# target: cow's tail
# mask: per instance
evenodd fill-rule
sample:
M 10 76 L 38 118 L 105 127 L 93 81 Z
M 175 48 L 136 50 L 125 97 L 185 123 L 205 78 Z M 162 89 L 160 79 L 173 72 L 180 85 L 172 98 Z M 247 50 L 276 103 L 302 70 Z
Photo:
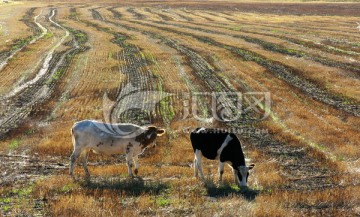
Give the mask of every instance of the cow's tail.
M 69 173 L 72 177 L 73 175 L 73 174 L 76 158 L 77 160 L 78 154 L 76 152 L 76 137 L 74 131 L 74 127 L 72 127 L 71 130 L 71 134 L 73 146 L 73 151 L 70 157 L 70 162 Z
M 72 126 L 71 131 L 72 143 L 74 148 L 75 148 L 76 142 L 74 132 L 74 130 Z

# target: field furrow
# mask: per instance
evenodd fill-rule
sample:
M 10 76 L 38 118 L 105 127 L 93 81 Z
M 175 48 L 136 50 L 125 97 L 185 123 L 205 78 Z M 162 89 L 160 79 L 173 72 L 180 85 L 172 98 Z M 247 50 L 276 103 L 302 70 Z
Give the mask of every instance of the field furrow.
M 297 49 L 292 48 L 288 45 L 284 46 L 279 44 L 284 44 L 281 40 L 277 43 L 274 43 L 267 40 L 266 41 L 258 38 L 246 35 L 233 34 L 229 33 L 224 33 L 224 31 L 211 30 L 198 27 L 194 27 L 186 25 L 178 24 L 172 24 L 161 22 L 155 22 L 159 24 L 179 27 L 183 29 L 190 29 L 208 33 L 219 35 L 225 35 L 233 37 L 242 39 L 250 43 L 258 44 L 259 45 L 266 50 L 273 51 L 271 52 L 276 52 L 287 55 L 301 58 L 301 57 L 318 62 L 326 66 L 342 68 L 343 69 L 351 71 L 348 76 L 359 78 L 360 70 L 360 65 L 351 61 L 345 62 L 341 62 L 336 60 L 310 53 L 308 50 L 299 48 Z M 351 72 L 355 72 L 355 74 L 351 73 Z
M 169 9 L 169 10 L 166 11 L 166 12 L 174 15 L 175 16 L 181 18 L 178 20 L 182 21 L 186 21 L 191 22 L 193 21 L 193 19 L 187 16 L 185 16 L 177 11 Z
M 116 53 L 114 57 L 118 60 L 121 65 L 118 70 L 127 77 L 127 81 L 122 84 L 116 97 L 116 101 L 111 109 L 108 120 L 115 122 L 130 122 L 143 124 L 152 122 L 152 114 L 154 111 L 155 106 L 151 99 L 151 93 L 157 86 L 156 81 L 152 80 L 153 75 L 148 66 L 148 61 L 147 61 L 139 48 L 127 42 L 129 36 L 114 31 L 106 27 L 102 27 L 98 24 L 81 20 L 84 23 L 95 28 L 99 31 L 102 31 L 113 35 L 112 43 L 117 44 L 121 49 L 121 51 Z M 95 20 L 104 21 L 101 14 L 95 9 L 90 9 L 92 15 Z M 137 94 L 133 94 L 135 90 L 139 92 Z
M 356 16 L 352 17 L 322 17 L 317 16 L 309 17 L 305 22 L 302 17 L 296 16 L 278 16 L 266 15 L 260 17 L 255 14 L 249 13 L 235 13 L 234 16 L 238 20 L 237 24 L 241 24 L 240 27 L 248 27 L 264 31 L 275 32 L 288 32 L 292 34 L 297 34 L 305 37 L 314 36 L 319 36 L 325 39 L 327 34 L 333 34 L 337 38 L 350 38 L 355 39 L 357 38 L 356 34 L 351 34 L 356 32 L 356 23 L 357 21 Z M 216 22 L 221 23 L 225 26 L 233 25 L 236 23 L 230 22 Z M 312 27 L 316 22 L 317 27 Z M 282 18 L 286 17 L 286 21 Z M 207 11 L 202 12 L 206 13 Z M 217 16 L 213 16 L 214 18 Z
M 297 69 L 274 60 L 269 59 L 266 57 L 250 50 L 220 42 L 213 39 L 205 36 L 201 36 L 165 27 L 161 27 L 156 25 L 149 24 L 147 23 L 146 25 L 154 27 L 163 30 L 183 35 L 187 35 L 200 41 L 205 43 L 223 48 L 229 50 L 243 59 L 243 60 L 256 62 L 258 64 L 268 69 L 269 72 L 280 78 L 284 80 L 295 87 L 299 89 L 311 97 L 319 101 L 337 108 L 355 116 L 360 116 L 360 108 L 358 105 L 357 100 L 337 94 L 333 94 L 317 84 L 307 79 L 302 76 L 303 72 Z M 143 23 L 138 23 L 143 25 Z
M 274 121 L 281 126 L 282 130 L 289 132 L 293 136 L 300 140 L 304 141 L 309 146 L 321 151 L 324 145 L 328 147 L 333 151 L 337 153 L 340 152 L 339 157 L 350 154 L 350 152 L 345 151 L 346 148 L 342 144 L 346 141 L 349 134 L 356 135 L 358 131 L 353 126 L 358 124 L 355 117 L 350 123 L 344 123 L 342 118 L 335 119 L 331 118 L 327 121 L 325 117 L 329 115 L 328 112 L 335 114 L 339 112 L 335 110 L 330 110 L 325 106 L 315 102 L 313 100 L 305 98 L 295 91 L 290 86 L 285 90 L 285 84 L 276 78 L 270 80 L 269 76 L 262 78 L 264 74 L 260 74 L 256 79 L 267 86 L 265 91 L 271 90 L 272 96 L 277 98 L 273 98 L 274 102 L 281 102 L 283 106 L 279 108 L 278 112 L 283 113 L 283 117 L 288 123 L 279 122 L 279 118 L 278 115 L 272 116 Z M 293 114 L 294 112 L 299 114 L 301 118 L 297 120 L 298 126 L 293 126 L 296 132 L 286 130 L 295 123 L 290 120 L 287 121 L 288 113 Z M 320 127 L 318 121 L 316 125 L 319 129 L 313 131 L 314 134 L 310 137 L 309 132 L 304 132 L 303 127 L 313 125 L 312 120 L 317 119 L 321 122 L 319 123 L 325 123 Z M 306 139 L 306 137 L 311 138 L 318 137 L 318 134 L 325 131 L 333 132 L 322 138 L 317 138 L 315 143 L 310 140 Z M 352 160 L 354 156 L 358 156 L 358 152 L 350 151 L 353 153 L 348 157 Z M 237 66 L 244 69 L 247 75 L 252 69 L 246 69 L 246 66 Z M 347 147 L 352 149 L 357 145 L 353 143 Z M 253 84 L 256 81 L 251 80 L 247 83 Z M 316 111 L 313 111 L 314 105 L 312 104 L 316 104 Z M 304 107 L 303 111 L 299 111 L 299 107 Z M 340 133 L 342 132 L 350 132 L 346 135 Z M 293 94 L 293 97 L 288 97 L 289 93 Z M 310 116 L 305 119 L 304 120 L 305 114 Z M 236 62 L 229 64 L 232 65 L 236 65 Z M 244 83 L 246 82 L 240 81 L 238 83 Z M 286 109 L 284 109 L 284 104 L 286 104 Z M 223 51 L 215 51 L 218 53 Z M 245 60 L 244 64 L 248 64 Z M 339 145 L 337 148 L 335 144 Z M 248 72 L 245 70 L 251 70 Z M 298 102 L 295 105 L 294 102 Z M 335 140 L 339 140 L 336 143 Z M 306 136 L 304 137 L 303 132 Z M 259 91 L 264 91 L 260 89 Z M 229 80 L 235 79 L 233 78 Z M 275 87 L 279 86 L 279 88 Z M 291 102 L 293 103 L 286 103 Z
M 292 33 L 286 32 L 282 30 L 276 30 L 269 31 L 262 29 L 257 29 L 252 26 L 255 26 L 250 24 L 246 25 L 240 25 L 240 26 L 232 24 L 233 25 L 227 25 L 207 24 L 195 22 L 192 22 L 192 24 L 202 27 L 207 26 L 205 27 L 210 27 L 225 30 L 230 30 L 242 33 L 246 33 L 263 36 L 267 36 L 277 38 L 301 46 L 340 55 L 359 56 L 360 52 L 360 48 L 354 43 L 348 42 L 344 40 L 339 41 L 331 39 L 318 40 L 320 37 L 314 38 L 306 38 L 305 39 L 306 35 L 302 36 L 298 36 L 295 39 Z
M 0 60 L 0 71 L 7 65 L 8 61 L 14 57 L 16 53 L 20 51 L 27 45 L 34 42 L 45 35 L 46 33 L 46 29 L 36 22 L 37 19 L 41 13 L 35 17 L 34 12 L 37 8 L 32 8 L 28 10 L 27 9 L 26 13 L 21 20 L 30 30 L 33 34 L 33 35 L 20 39 L 16 39 L 16 41 L 11 45 L 9 45 L 10 49 L 1 51 Z
M 101 21 L 105 19 L 101 16 L 101 14 L 95 9 L 97 8 L 93 9 L 88 9 L 91 11 L 92 17 L 96 20 L 101 20 Z
M 328 46 L 329 41 L 336 41 L 345 43 L 345 39 L 348 35 L 341 37 L 341 40 L 337 40 L 333 38 L 329 39 L 327 36 L 334 33 L 324 31 L 318 34 L 311 36 L 315 30 L 308 33 L 303 31 L 310 25 L 317 19 L 325 20 L 323 17 L 314 17 L 313 20 L 308 21 L 299 23 L 300 18 L 296 17 L 292 17 L 289 21 L 284 21 L 281 16 L 277 17 L 272 21 L 274 17 L 268 16 L 264 16 L 265 18 L 256 17 L 252 14 L 243 14 L 235 13 L 233 17 L 238 17 L 239 21 L 237 22 L 231 22 L 223 23 L 219 26 L 218 22 L 211 23 L 198 22 L 195 18 L 195 23 L 202 26 L 216 26 L 223 29 L 231 29 L 242 32 L 254 33 L 258 33 L 261 35 L 272 35 L 283 39 L 287 38 L 292 40 L 300 45 L 305 45 L 307 44 L 319 48 L 323 47 L 332 52 L 342 54 L 351 54 L 351 52 L 344 51 L 339 47 L 335 46 L 335 47 Z M 341 25 L 340 33 L 347 32 L 349 31 L 354 33 L 356 32 L 354 24 L 356 24 L 356 18 L 352 18 L 353 22 L 340 22 L 344 19 L 340 18 L 335 22 L 329 19 L 328 23 L 337 23 L 333 25 L 333 29 L 339 29 L 338 26 Z M 356 42 L 354 44 L 355 46 L 349 46 L 347 47 L 349 50 L 356 49 Z M 264 23 L 271 23 L 271 26 L 269 28 L 265 28 Z M 298 39 L 291 38 L 292 35 L 297 35 Z M 300 30 L 296 33 L 292 32 L 296 28 Z M 177 12 L 183 13 L 185 12 L 181 10 L 177 10 Z M 287 26 L 287 23 L 291 23 L 291 25 Z M 354 34 L 349 34 L 350 36 L 354 36 Z M 352 40 L 357 41 L 354 37 Z M 297 25 L 293 25 L 294 22 Z M 263 28 L 259 28 L 260 25 Z M 317 20 L 316 23 L 320 22 Z
M 122 18 L 122 14 L 115 9 L 118 7 L 112 7 L 107 9 L 113 14 L 114 18 L 119 20 L 120 19 Z
M 173 20 L 173 18 L 161 12 L 157 11 L 155 11 L 149 8 L 145 8 L 144 11 L 145 12 L 148 14 L 154 14 L 158 16 L 159 17 L 155 17 L 155 19 L 159 19 L 161 20 L 168 21 Z M 154 16 L 152 15 L 153 16 L 149 16 L 154 19 Z
M 71 33 L 52 19 L 55 14 L 55 10 L 52 10 L 52 14 L 49 18 L 50 22 L 62 29 L 65 33 L 62 39 L 49 51 L 41 69 L 38 72 L 35 78 L 20 86 L 3 99 L 6 103 L 2 112 L 0 135 L 2 138 L 6 133 L 15 128 L 33 111 L 35 107 L 46 100 L 50 97 L 57 82 L 62 76 L 66 70 L 71 60 L 75 54 L 83 50 L 75 40 L 71 46 L 71 48 L 60 52 L 56 50 L 65 40 Z
M 139 19 L 141 20 L 146 18 L 147 17 L 142 14 L 137 12 L 137 10 L 136 12 L 134 8 L 128 8 L 126 11 L 131 14 L 136 18 L 134 19 Z

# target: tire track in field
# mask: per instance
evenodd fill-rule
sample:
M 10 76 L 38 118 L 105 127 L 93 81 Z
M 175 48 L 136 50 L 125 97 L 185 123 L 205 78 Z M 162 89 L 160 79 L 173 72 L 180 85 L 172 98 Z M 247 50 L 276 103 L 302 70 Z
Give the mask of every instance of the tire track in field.
M 189 17 L 188 17 L 176 12 L 177 11 L 171 10 L 168 11 L 168 12 L 173 14 L 179 17 L 188 22 L 193 22 L 193 19 Z
M 185 10 L 181 10 L 188 14 L 191 14 L 193 16 L 200 17 L 201 19 L 205 19 L 206 21 L 210 21 L 211 22 L 216 21 L 208 17 L 201 15 L 200 15 L 196 13 L 198 11 L 193 10 L 192 12 Z
M 324 166 L 318 166 L 328 163 L 326 157 L 318 159 L 313 157 L 311 153 L 312 148 L 306 147 L 293 146 L 277 141 L 270 135 L 259 134 L 259 129 L 250 124 L 245 124 L 241 122 L 234 122 L 227 125 L 241 130 L 241 136 L 247 140 L 252 146 L 268 156 L 274 158 L 278 161 L 282 168 L 283 175 L 290 181 L 284 185 L 283 188 L 293 190 L 310 190 L 334 187 L 335 181 L 330 178 L 336 175 L 336 171 L 329 169 Z M 206 87 L 213 91 L 218 91 L 217 86 L 222 86 L 221 78 L 219 78 L 215 75 L 214 70 L 216 71 L 205 59 L 194 51 L 187 47 L 178 43 L 178 42 L 169 38 L 150 31 L 139 29 L 135 27 L 110 21 L 106 21 L 121 28 L 142 33 L 153 38 L 161 39 L 164 44 L 175 49 L 189 60 L 189 64 L 193 70 L 193 72 L 203 83 Z M 225 83 L 225 90 L 237 92 L 237 90 Z M 210 75 L 204 80 L 204 75 Z M 251 88 L 245 86 L 244 89 L 247 90 Z M 214 80 L 212 82 L 206 81 L 210 79 Z M 201 68 L 202 72 L 197 71 Z
M 91 11 L 92 17 L 96 20 L 98 20 L 103 21 L 104 19 L 100 13 L 96 10 L 98 8 L 93 8 L 95 9 L 88 9 Z
M 331 35 L 348 37 L 350 36 L 354 38 L 359 37 L 356 35 L 357 31 L 349 26 L 345 29 L 339 29 L 338 26 L 322 27 L 324 26 L 328 26 L 328 23 L 320 22 L 316 22 L 316 25 L 319 25 L 317 26 L 313 26 L 313 22 L 303 22 L 299 24 L 301 25 L 296 25 L 295 27 L 291 25 L 285 25 L 284 27 L 285 29 L 294 30 L 297 32 L 304 32 L 304 28 L 306 32 L 316 33 L 313 35 L 319 36 L 319 34 Z M 278 26 L 271 24 L 261 24 L 270 28 L 278 28 Z M 338 22 L 336 24 L 344 26 L 349 24 Z
M 221 11 L 223 12 L 218 11 L 220 12 L 217 12 L 218 16 L 222 15 L 220 16 L 230 21 L 236 22 L 240 21 L 235 19 L 234 20 L 234 16 L 232 14 L 228 13 Z
M 343 52 L 344 54 L 358 56 L 360 55 L 360 44 L 359 44 L 355 42 L 351 42 L 344 39 L 341 40 L 329 39 L 330 38 L 326 39 L 321 42 L 323 46 L 329 47 L 329 49 L 337 51 L 337 50 L 344 51 L 344 50 L 347 51 L 348 49 L 348 52 Z
M 142 20 L 147 18 L 146 16 L 134 10 L 136 9 L 133 8 L 128 8 L 126 11 L 132 14 L 135 18 L 136 19 Z
M 1 173 L 0 176 L 0 186 L 14 186 L 15 183 L 18 184 L 22 182 L 30 183 L 36 180 L 42 176 L 45 176 L 51 174 L 60 170 L 68 168 L 64 160 L 58 157 L 53 156 L 44 160 L 43 157 L 40 160 L 38 156 L 18 155 L 0 155 L 0 161 L 5 163 L 0 164 Z
M 185 56 L 189 64 L 193 69 L 197 77 L 207 84 L 206 88 L 213 87 L 213 89 L 208 90 L 219 92 L 235 92 L 230 89 L 227 85 L 228 84 L 216 75 L 219 70 L 214 67 L 202 57 L 192 49 L 178 43 L 175 40 L 169 39 L 151 32 L 146 32 L 142 31 L 146 35 L 148 35 L 153 38 L 160 38 L 164 44 L 176 50 L 181 54 Z M 232 103 L 229 99 L 223 98 L 221 102 L 221 107 L 227 111 L 224 112 L 235 112 Z M 127 29 L 132 30 L 137 32 L 141 31 L 135 28 L 126 27 L 111 21 L 107 20 L 105 21 L 116 26 L 123 27 Z M 188 87 L 191 89 L 193 87 Z
M 113 7 L 106 9 L 111 12 L 113 15 L 115 19 L 120 20 L 121 19 L 123 15 L 118 11 L 115 9 L 118 7 Z
M 145 8 L 144 10 L 149 13 L 154 14 L 155 14 L 161 18 L 162 20 L 167 21 L 173 20 L 173 18 L 163 14 L 150 9 L 151 8 Z
M 152 99 L 152 91 L 156 91 L 158 83 L 149 67 L 149 63 L 142 53 L 141 49 L 127 41 L 130 37 L 128 35 L 114 31 L 109 28 L 103 27 L 95 23 L 86 20 L 78 19 L 78 20 L 86 25 L 94 28 L 98 31 L 107 33 L 115 36 L 111 42 L 119 46 L 121 50 L 115 54 L 115 59 L 119 60 L 119 72 L 124 73 L 128 80 L 122 84 L 116 97 L 116 102 L 110 102 L 107 104 L 112 104 L 110 109 L 109 116 L 106 121 L 117 123 L 120 122 L 130 122 L 140 124 L 147 124 L 152 122 L 154 113 L 156 108 L 155 102 Z M 103 16 L 95 9 L 89 9 L 94 19 L 99 21 L 104 22 Z M 70 10 L 78 18 L 75 7 Z
M 64 51 L 56 52 L 56 50 L 65 40 L 70 34 L 70 32 L 75 33 L 79 32 L 71 29 L 67 29 L 52 19 L 56 13 L 56 9 L 53 9 L 49 18 L 50 22 L 65 32 L 64 36 L 61 39 L 49 52 L 46 59 L 43 64 L 43 66 L 38 72 L 36 77 L 32 80 L 26 83 L 27 84 L 17 89 L 6 97 L 2 99 L 0 125 L 0 138 L 5 136 L 10 130 L 14 129 L 38 106 L 46 101 L 52 94 L 57 83 L 66 71 L 71 61 L 77 53 L 87 50 L 83 45 L 83 41 L 77 38 L 76 34 L 74 34 L 74 39 L 70 48 Z
M 342 29 L 338 30 L 335 28 L 325 29 L 320 27 L 314 28 L 308 27 L 308 24 L 312 24 L 309 22 L 305 22 L 299 25 L 293 26 L 282 25 L 280 28 L 280 32 L 282 30 L 291 31 L 288 33 L 293 34 L 297 34 L 310 33 L 314 35 L 312 36 L 319 37 L 323 36 L 323 34 L 328 35 L 347 37 L 351 37 L 355 39 L 355 42 L 357 37 L 356 34 L 356 30 L 354 31 L 345 31 Z M 279 29 L 279 26 L 274 24 L 264 23 L 259 21 L 256 25 L 268 31 L 275 30 Z M 247 20 L 240 21 L 244 24 L 250 25 L 254 25 L 255 24 Z M 316 32 L 315 32 L 311 30 L 316 30 Z M 302 27 L 297 27 L 300 26 Z M 356 28 L 352 29 L 353 30 Z
M 160 11 L 167 14 L 173 19 L 171 20 L 178 21 L 190 21 L 184 16 L 182 16 L 173 12 L 173 10 L 169 9 L 163 9 Z
M 47 29 L 37 22 L 37 18 L 42 14 L 42 11 L 37 15 L 33 18 L 33 21 L 30 21 L 33 16 L 36 9 L 37 8 L 30 8 L 26 13 L 21 20 L 21 21 L 25 23 L 25 25 L 29 27 L 32 32 L 33 30 L 34 34 L 33 35 L 23 39 L 20 39 L 12 45 L 11 44 L 11 49 L 7 51 L 2 51 L 0 54 L 0 71 L 8 64 L 9 60 L 11 60 L 17 53 L 25 48 L 28 44 L 32 44 L 43 37 L 47 32 Z
M 234 34 L 224 34 L 232 37 L 239 38 L 251 43 L 257 44 L 261 46 L 266 50 L 279 53 L 297 57 L 302 57 L 317 62 L 326 66 L 340 68 L 354 73 L 347 75 L 356 79 L 360 78 L 360 65 L 356 64 L 346 63 L 334 60 L 328 59 L 328 58 L 310 54 L 294 49 L 288 49 L 280 45 L 252 37 L 242 35 Z M 222 35 L 225 33 L 218 31 L 200 28 L 193 27 L 180 24 L 167 23 L 159 21 L 155 21 L 155 23 L 163 25 L 168 25 L 175 26 L 183 28 L 191 29 L 208 33 Z M 302 45 L 305 43 L 302 41 L 298 42 L 295 38 L 294 40 L 289 41 L 298 44 Z M 327 49 L 331 51 L 334 51 L 334 49 Z M 168 18 L 164 20 L 169 20 Z M 274 37 L 273 35 L 270 36 Z
M 270 60 L 263 56 L 252 51 L 237 47 L 228 45 L 205 36 L 200 36 L 189 33 L 183 32 L 169 28 L 165 27 L 161 27 L 147 23 L 145 24 L 141 22 L 135 21 L 131 21 L 140 25 L 144 25 L 169 32 L 176 33 L 176 34 L 189 36 L 201 42 L 228 50 L 245 61 L 252 61 L 266 68 L 269 72 L 288 83 L 290 85 L 302 91 L 302 92 L 318 101 L 336 108 L 354 116 L 360 117 L 360 107 L 359 103 L 355 100 L 347 97 L 335 95 L 328 91 L 320 87 L 304 78 L 300 77 L 301 73 L 300 71 L 292 67 L 288 66 L 276 61 Z
M 24 90 L 25 89 L 32 85 L 33 85 L 38 82 L 38 80 L 42 78 L 48 70 L 50 66 L 50 62 L 52 61 L 54 54 L 55 50 L 63 44 L 65 40 L 70 34 L 66 29 L 58 24 L 52 20 L 55 14 L 55 10 L 53 10 L 51 16 L 49 17 L 49 21 L 53 24 L 59 28 L 64 30 L 65 34 L 57 44 L 53 47 L 51 49 L 46 56 L 41 69 L 40 69 L 36 75 L 32 80 L 28 81 L 17 87 L 13 90 L 7 95 L 6 94 L 5 98 L 9 98 L 13 97 Z M 42 32 L 47 32 L 47 30 L 46 30 Z M 44 28 L 45 30 L 45 27 L 41 27 Z
M 181 28 L 190 29 L 203 32 L 208 33 L 219 35 L 225 35 L 245 40 L 247 42 L 259 45 L 264 49 L 269 51 L 296 57 L 308 59 L 319 63 L 325 66 L 340 68 L 351 72 L 355 72 L 355 74 L 348 74 L 348 76 L 358 79 L 360 79 L 360 65 L 357 63 L 354 64 L 341 62 L 324 57 L 307 53 L 299 50 L 293 49 L 289 49 L 283 46 L 256 38 L 244 35 L 232 34 L 225 33 L 218 31 L 189 26 L 181 24 L 168 23 L 162 22 L 155 22 L 155 23 L 163 25 L 181 27 Z
M 223 19 L 225 21 L 231 21 L 233 22 L 237 20 L 230 18 L 223 16 L 221 16 L 221 14 L 219 12 L 215 13 L 208 11 L 204 11 L 206 12 L 202 12 L 204 13 L 214 17 Z
M 319 44 L 315 42 L 308 40 L 303 40 L 283 35 L 267 32 L 260 32 L 253 30 L 247 30 L 244 28 L 240 28 L 240 29 L 228 26 L 227 27 L 211 24 L 201 24 L 193 22 L 192 24 L 197 25 L 202 27 L 206 26 L 208 27 L 217 28 L 247 33 L 272 37 L 284 40 L 298 45 L 316 49 L 326 52 L 339 55 L 343 55 L 358 56 L 360 55 L 360 49 L 356 50 L 354 48 L 356 44 L 351 44 L 348 46 L 344 48 L 339 47 L 335 46 L 331 46 L 324 44 Z M 327 40 L 331 41 L 331 38 Z M 251 25 L 255 25 L 253 24 L 248 24 Z M 344 43 L 346 43 L 345 40 Z

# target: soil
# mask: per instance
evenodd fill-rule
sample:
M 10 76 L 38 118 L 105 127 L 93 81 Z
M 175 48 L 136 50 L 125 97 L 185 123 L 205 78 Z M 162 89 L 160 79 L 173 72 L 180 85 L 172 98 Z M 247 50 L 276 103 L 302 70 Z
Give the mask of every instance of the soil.
M 24 89 L 14 95 L 2 100 L 3 103 L 1 107 L 2 111 L 2 115 L 0 121 L 1 125 L 0 130 L 0 138 L 5 137 L 8 132 L 14 129 L 16 129 L 19 124 L 27 118 L 32 111 L 40 104 L 46 102 L 52 94 L 56 84 L 65 72 L 75 55 L 80 52 L 87 49 L 78 45 L 80 44 L 77 40 L 75 36 L 71 45 L 72 47 L 64 51 L 60 52 L 54 52 L 50 61 L 49 66 L 43 76 L 42 76 L 37 80 L 30 85 L 26 86 Z

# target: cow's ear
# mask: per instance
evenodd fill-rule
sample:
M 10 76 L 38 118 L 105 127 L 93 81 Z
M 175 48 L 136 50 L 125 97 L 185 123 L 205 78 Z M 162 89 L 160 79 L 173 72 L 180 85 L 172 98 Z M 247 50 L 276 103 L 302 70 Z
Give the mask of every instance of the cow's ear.
M 256 164 L 250 164 L 249 166 L 249 170 L 253 169 L 255 165 Z
M 147 130 L 152 131 L 153 132 L 157 130 L 156 126 L 147 126 Z
M 166 130 L 165 132 L 165 129 L 157 129 L 157 136 L 161 136 L 165 134 Z

